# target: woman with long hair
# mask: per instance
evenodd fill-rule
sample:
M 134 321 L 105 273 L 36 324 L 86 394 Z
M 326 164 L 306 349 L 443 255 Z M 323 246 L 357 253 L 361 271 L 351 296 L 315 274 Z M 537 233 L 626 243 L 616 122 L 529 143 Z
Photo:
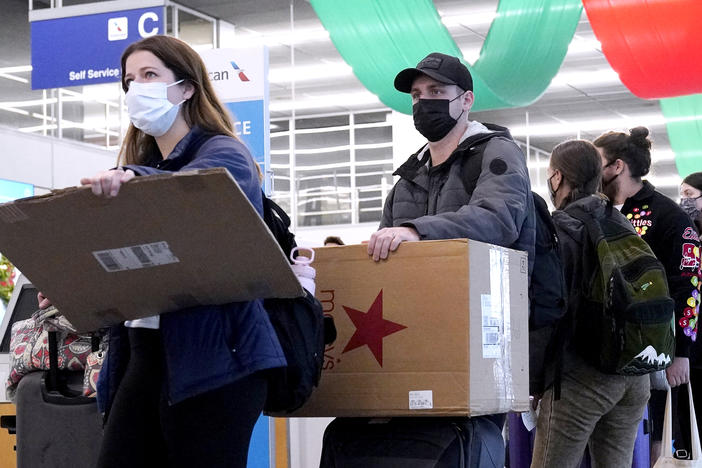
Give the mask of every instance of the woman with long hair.
M 598 193 L 602 168 L 599 154 L 592 144 L 583 140 L 571 140 L 554 147 L 550 160 L 547 184 L 555 209 L 553 218 L 559 238 L 564 270 L 564 276 L 569 298 L 566 315 L 559 325 L 559 340 L 544 345 L 563 349 L 551 348 L 551 355 L 562 355 L 562 363 L 550 362 L 547 368 L 547 387 L 541 400 L 531 467 L 536 468 L 564 468 L 580 466 L 584 449 L 588 446 L 595 467 L 621 467 L 630 465 L 637 429 L 649 396 L 649 376 L 606 375 L 588 362 L 579 343 L 582 341 L 576 327 L 568 326 L 569 318 L 577 323 L 584 318 L 578 316 L 586 296 L 584 272 L 587 265 L 597 258 L 588 237 L 584 223 L 568 213 L 572 210 L 577 210 L 596 220 L 607 218 L 633 233 L 634 229 L 625 217 L 608 205 L 608 200 Z M 560 380 L 560 400 L 555 394 L 553 382 L 557 367 L 563 370 Z
M 251 433 L 265 402 L 267 386 L 264 370 L 285 365 L 285 360 L 275 333 L 260 300 L 247 302 L 198 306 L 127 322 L 111 328 L 109 354 L 100 375 L 98 398 L 100 407 L 106 412 L 106 424 L 98 467 L 245 467 Z M 229 171 L 257 211 L 262 214 L 262 195 L 258 167 L 247 149 L 234 135 L 229 115 L 215 95 L 202 60 L 194 50 L 180 40 L 165 36 L 153 36 L 130 45 L 121 57 L 122 82 L 131 123 L 120 153 L 120 167 L 81 180 L 99 197 L 119 197 L 120 186 L 134 177 L 202 168 L 223 167 Z

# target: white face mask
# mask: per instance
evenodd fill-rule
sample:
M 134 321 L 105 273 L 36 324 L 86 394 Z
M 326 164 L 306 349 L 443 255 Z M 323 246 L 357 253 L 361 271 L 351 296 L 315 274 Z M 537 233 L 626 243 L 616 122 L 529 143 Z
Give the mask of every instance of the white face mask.
M 167 91 L 168 87 L 181 83 L 183 79 L 170 84 L 162 82 L 143 83 L 132 81 L 125 96 L 129 117 L 134 126 L 150 136 L 159 137 L 165 134 L 172 126 L 177 116 L 179 107 L 185 100 L 175 105 L 168 100 Z

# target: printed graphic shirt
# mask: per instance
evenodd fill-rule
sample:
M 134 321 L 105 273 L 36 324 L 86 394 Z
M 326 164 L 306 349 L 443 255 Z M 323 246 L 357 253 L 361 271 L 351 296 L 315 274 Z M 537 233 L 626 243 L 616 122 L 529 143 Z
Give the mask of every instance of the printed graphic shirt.
M 639 235 L 648 243 L 654 253 L 664 266 L 667 274 L 670 293 L 675 302 L 676 316 L 676 357 L 691 357 L 692 343 L 697 340 L 698 318 L 700 302 L 700 241 L 691 219 L 683 212 L 675 202 L 659 192 L 647 181 L 643 181 L 644 186 L 638 193 L 626 200 L 620 212 L 630 220 Z

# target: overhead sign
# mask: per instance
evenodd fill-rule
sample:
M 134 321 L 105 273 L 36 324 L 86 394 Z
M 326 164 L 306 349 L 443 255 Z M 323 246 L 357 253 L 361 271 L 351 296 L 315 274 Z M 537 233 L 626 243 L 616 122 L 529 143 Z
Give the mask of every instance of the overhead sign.
M 264 189 L 270 188 L 269 174 L 267 170 L 270 166 L 269 143 L 270 139 L 268 69 L 268 49 L 264 45 L 246 48 L 212 49 L 199 52 L 206 65 L 211 82 L 218 96 L 232 114 L 236 134 L 247 146 L 267 177 Z
M 35 21 L 31 21 L 31 54 L 32 72 L 31 83 L 32 89 L 42 89 L 116 82 L 120 80 L 120 57 L 125 48 L 133 42 L 151 36 L 164 33 L 164 6 L 134 9 Z

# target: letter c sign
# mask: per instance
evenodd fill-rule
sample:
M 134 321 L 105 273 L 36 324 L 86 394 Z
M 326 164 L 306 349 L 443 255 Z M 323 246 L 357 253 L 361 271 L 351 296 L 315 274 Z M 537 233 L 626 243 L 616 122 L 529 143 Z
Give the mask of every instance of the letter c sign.
M 159 21 L 158 15 L 154 12 L 146 12 L 139 18 L 138 25 L 138 30 L 139 34 L 142 38 L 146 38 L 155 35 L 159 34 L 158 19 Z M 147 31 L 145 24 L 148 20 L 150 20 L 157 23 L 153 26 Z

